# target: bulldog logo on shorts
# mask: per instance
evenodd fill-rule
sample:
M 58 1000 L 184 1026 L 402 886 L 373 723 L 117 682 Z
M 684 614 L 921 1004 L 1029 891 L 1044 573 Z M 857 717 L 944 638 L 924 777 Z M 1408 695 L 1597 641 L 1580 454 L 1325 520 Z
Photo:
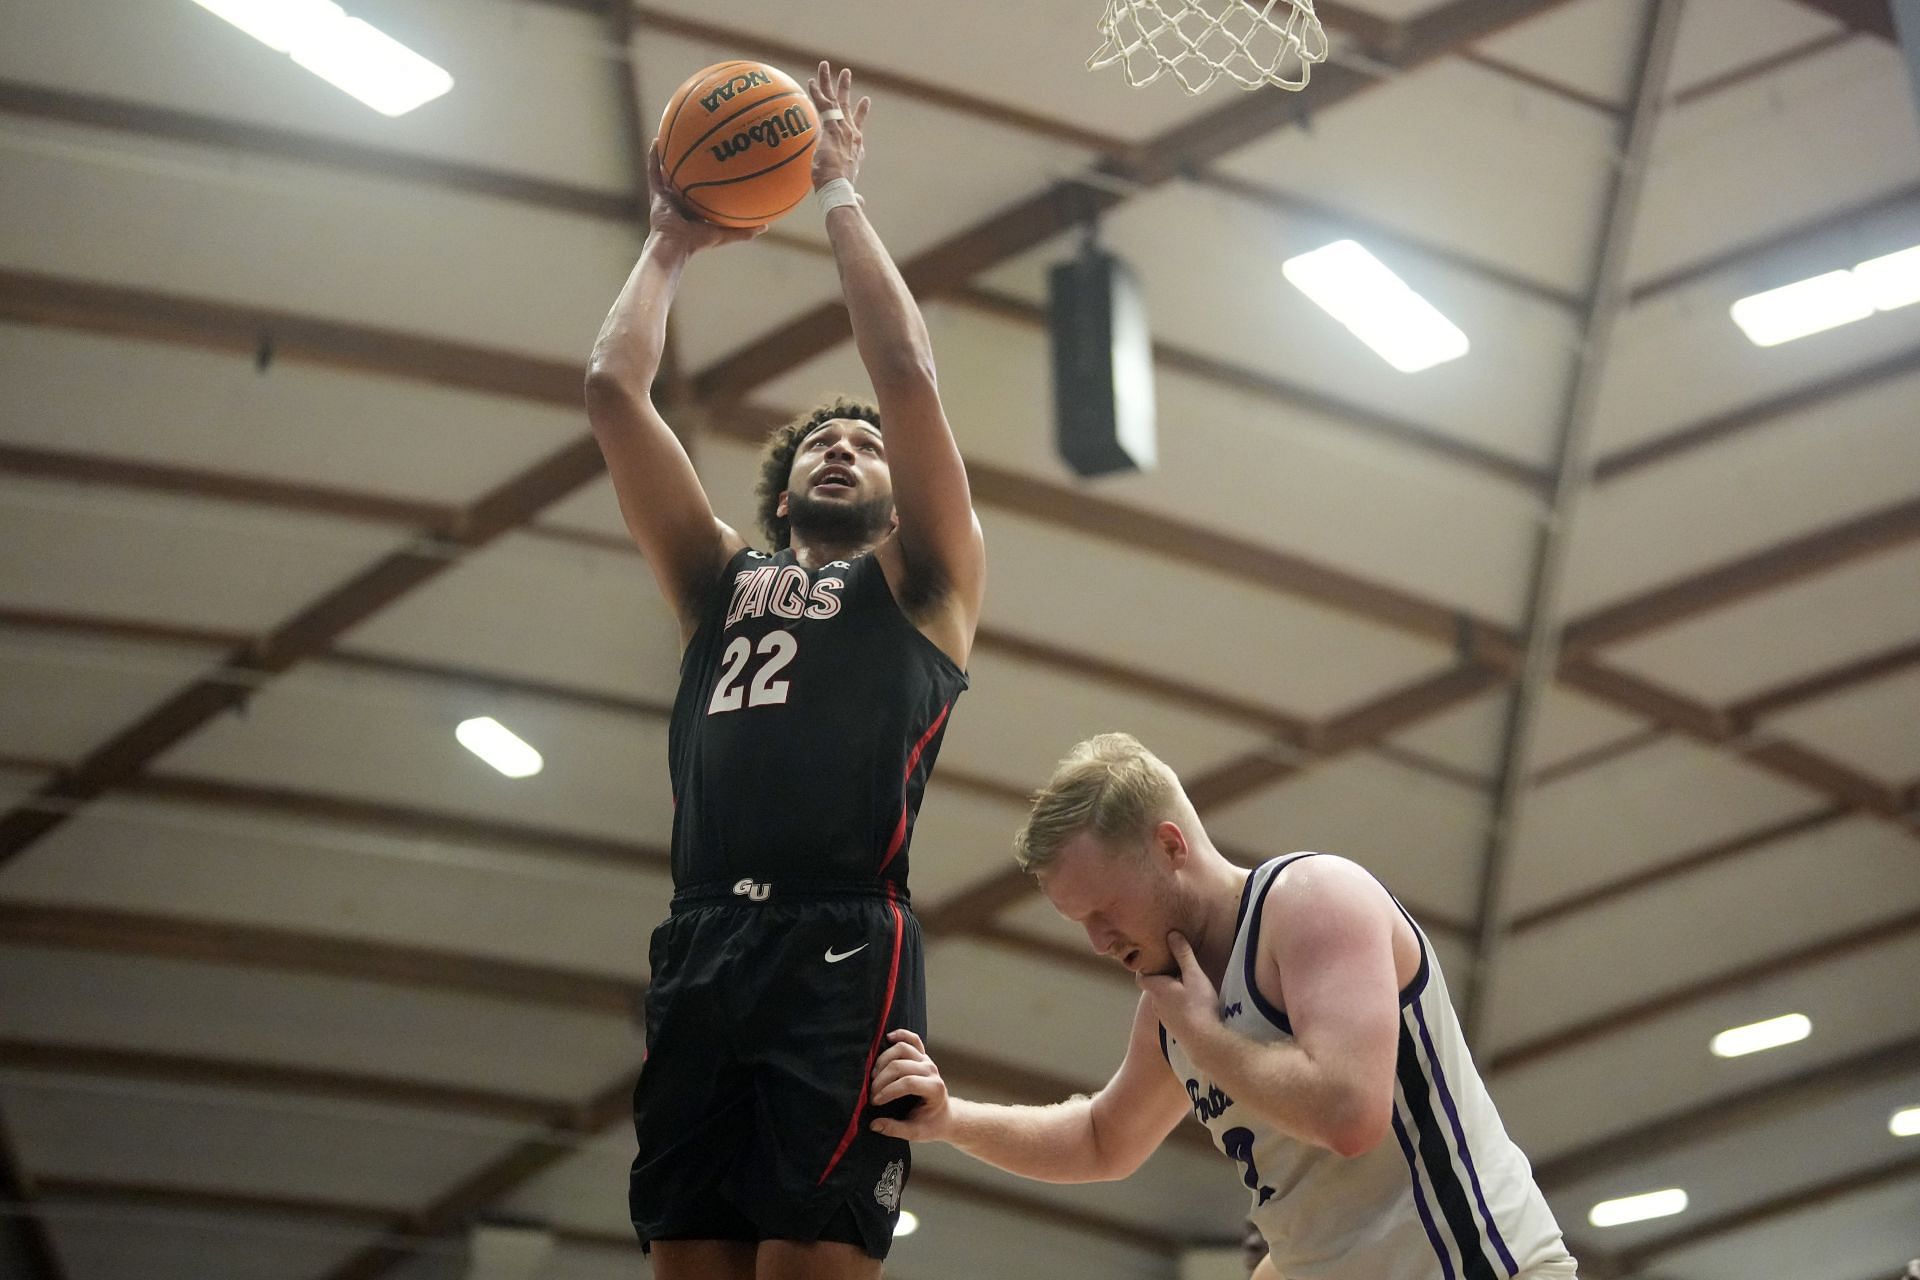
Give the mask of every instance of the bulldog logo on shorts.
M 905 1166 L 903 1160 L 895 1160 L 887 1165 L 875 1187 L 874 1194 L 876 1201 L 891 1214 L 898 1211 L 904 1182 Z

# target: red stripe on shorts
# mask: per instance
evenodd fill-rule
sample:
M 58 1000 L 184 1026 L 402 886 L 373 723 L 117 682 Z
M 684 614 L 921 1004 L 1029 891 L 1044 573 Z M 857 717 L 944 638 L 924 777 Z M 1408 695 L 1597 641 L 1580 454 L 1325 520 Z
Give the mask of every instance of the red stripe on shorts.
M 882 875 L 904 845 L 907 832 L 908 810 L 907 793 L 912 775 L 928 743 L 943 725 L 952 705 L 950 700 L 943 707 L 914 747 L 907 762 L 903 777 L 900 815 L 879 870 Z
M 897 987 L 904 934 L 904 916 L 895 898 L 893 888 L 888 886 L 888 905 L 893 914 L 895 925 L 892 955 L 885 1000 L 880 1011 L 875 1032 L 861 1077 L 859 1098 L 843 1135 L 830 1160 L 817 1181 L 817 1185 L 823 1185 L 842 1159 L 857 1135 L 860 1122 L 870 1098 L 872 1071 L 884 1035 Z

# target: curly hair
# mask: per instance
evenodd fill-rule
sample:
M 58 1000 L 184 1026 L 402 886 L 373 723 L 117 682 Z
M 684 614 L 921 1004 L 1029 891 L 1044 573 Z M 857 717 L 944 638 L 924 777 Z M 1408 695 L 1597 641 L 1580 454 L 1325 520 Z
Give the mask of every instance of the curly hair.
M 791 545 L 790 521 L 777 513 L 779 497 L 788 487 L 794 457 L 804 439 L 829 421 L 844 419 L 864 421 L 879 432 L 881 425 L 877 408 L 868 403 L 843 396 L 836 396 L 793 420 L 774 429 L 762 447 L 759 478 L 756 489 L 760 527 L 767 537 L 773 550 L 781 550 Z

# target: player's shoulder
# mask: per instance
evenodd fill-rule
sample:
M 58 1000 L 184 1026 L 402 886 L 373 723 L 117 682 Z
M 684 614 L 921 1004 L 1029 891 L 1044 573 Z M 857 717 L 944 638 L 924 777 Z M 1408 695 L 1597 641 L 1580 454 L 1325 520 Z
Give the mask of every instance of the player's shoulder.
M 1392 912 L 1392 897 L 1378 879 L 1357 861 L 1338 855 L 1313 851 L 1303 851 L 1289 856 L 1270 881 L 1262 924 L 1263 935 L 1278 930 L 1294 934 L 1303 926 L 1326 925 L 1335 921 Z

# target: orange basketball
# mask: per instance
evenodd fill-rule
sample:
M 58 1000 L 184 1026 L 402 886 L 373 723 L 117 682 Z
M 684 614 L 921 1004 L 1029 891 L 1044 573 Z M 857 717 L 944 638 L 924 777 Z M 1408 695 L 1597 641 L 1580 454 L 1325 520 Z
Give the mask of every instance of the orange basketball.
M 674 94 L 664 112 L 657 144 L 666 176 L 687 212 L 716 225 L 738 228 L 757 227 L 777 219 L 799 204 L 811 189 L 810 160 L 818 135 L 818 115 L 805 89 L 777 68 L 753 61 L 737 60 L 712 65 L 687 80 Z

